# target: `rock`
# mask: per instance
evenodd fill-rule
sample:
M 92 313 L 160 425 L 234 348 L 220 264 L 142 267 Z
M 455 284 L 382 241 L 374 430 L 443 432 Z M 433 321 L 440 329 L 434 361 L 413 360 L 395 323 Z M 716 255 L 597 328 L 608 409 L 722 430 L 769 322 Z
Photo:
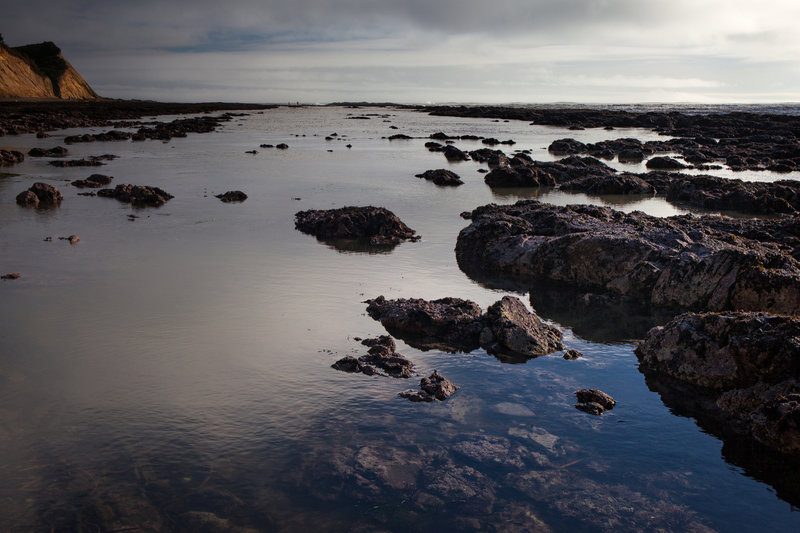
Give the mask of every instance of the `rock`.
M 557 140 L 552 142 L 547 150 L 555 155 L 567 155 L 584 153 L 586 148 L 586 144 L 571 138 Z
M 459 149 L 451 145 L 449 145 L 444 148 L 443 152 L 448 161 L 464 161 L 469 160 L 469 156 Z
M 582 389 L 575 392 L 578 402 L 575 407 L 580 410 L 590 414 L 599 415 L 608 410 L 612 409 L 616 403 L 612 397 L 606 393 L 597 389 Z
M 635 351 L 640 363 L 640 370 L 647 375 L 666 376 L 675 383 L 689 385 L 696 396 L 710 396 L 722 413 L 722 418 L 732 419 L 751 437 L 767 447 L 783 453 L 797 454 L 800 450 L 800 317 L 762 313 L 733 312 L 729 313 L 684 313 L 662 327 L 653 328 Z M 721 417 L 714 409 L 706 407 L 700 416 Z
M 223 194 L 217 195 L 216 197 L 227 203 L 236 202 L 241 202 L 245 201 L 248 197 L 245 193 L 241 191 L 236 190 L 234 191 L 229 191 Z
M 416 241 L 420 239 L 416 232 L 406 225 L 390 211 L 381 207 L 365 206 L 367 207 L 346 207 L 329 210 L 311 210 L 298 212 L 295 216 L 295 228 L 302 232 L 316 236 L 320 240 L 331 240 L 335 239 L 356 240 L 374 246 L 396 245 L 405 240 Z
M 435 371 L 429 376 L 421 379 L 420 384 L 421 391 L 417 391 L 410 389 L 397 394 L 401 397 L 408 399 L 413 402 L 431 402 L 435 400 L 441 401 L 445 400 L 454 394 L 458 387 Z
M 0 279 L 5 280 L 15 280 L 21 277 L 22 276 L 18 273 L 7 273 L 9 274 L 0 275 Z
M 577 350 L 573 349 L 569 349 L 564 353 L 563 358 L 563 359 L 568 360 L 575 360 L 582 357 L 583 354 Z
M 127 184 L 123 185 L 118 185 L 113 189 L 102 189 L 97 192 L 97 196 L 112 198 L 124 203 L 130 203 L 134 206 L 138 207 L 149 206 L 157 207 L 161 206 L 174 197 L 174 196 L 157 187 L 133 185 Z
M 442 152 L 444 149 L 444 145 L 443 145 L 437 142 L 431 141 L 430 142 L 426 142 L 424 146 L 431 152 Z
M 63 198 L 62 194 L 55 186 L 40 182 L 35 182 L 28 190 L 21 193 L 16 197 L 16 202 L 20 205 L 24 206 L 43 207 L 53 207 L 59 205 Z
M 558 186 L 559 190 L 571 192 L 581 192 L 592 195 L 626 195 L 630 194 L 651 195 L 655 194 L 656 190 L 654 186 L 637 176 L 632 174 L 611 174 L 613 175 L 595 176 L 589 176 L 569 181 Z
M 60 146 L 55 147 L 50 149 L 34 148 L 28 151 L 28 155 L 32 157 L 59 157 L 67 155 L 68 151 L 64 148 Z
M 686 166 L 672 158 L 664 156 L 659 156 L 651 158 L 647 161 L 646 166 L 648 169 L 655 170 L 676 170 L 686 168 Z
M 289 148 L 288 144 L 284 143 L 280 143 L 275 146 L 276 149 L 284 150 Z
M 403 134 L 395 134 L 388 137 L 388 140 L 392 141 L 393 140 L 405 140 L 412 139 L 413 137 Z
M 84 180 L 76 180 L 72 182 L 72 185 L 79 188 L 98 188 L 110 184 L 114 177 L 100 174 L 93 174 Z
M 377 338 L 361 340 L 362 344 L 369 347 L 369 353 L 357 359 L 351 356 L 347 356 L 335 362 L 331 368 L 343 371 L 355 373 L 359 372 L 369 375 L 377 374 L 376 367 L 382 370 L 389 376 L 401 378 L 409 378 L 413 373 L 413 363 L 404 357 L 396 351 L 396 346 L 392 338 L 384 335 Z
M 431 181 L 435 184 L 441 186 L 457 186 L 463 184 L 463 182 L 457 174 L 449 170 L 443 169 L 438 169 L 434 170 L 429 170 L 415 176 L 421 178 Z
M 622 163 L 641 163 L 644 159 L 644 155 L 643 151 L 636 149 L 625 149 L 620 151 L 617 155 L 618 161 Z
M 684 205 L 689 205 L 705 209 L 728 210 L 751 214 L 795 214 L 800 212 L 800 181 L 792 180 L 784 180 L 771 183 L 767 182 L 746 182 L 736 179 L 721 178 L 712 176 L 693 176 L 682 174 L 670 174 L 666 181 L 666 197 L 668 201 Z
M 487 325 L 481 333 L 480 344 L 491 353 L 503 355 L 521 356 L 525 359 L 545 355 L 563 349 L 562 334 L 557 328 L 543 323 L 535 313 L 531 313 L 520 300 L 514 297 L 505 296 L 487 309 L 485 318 Z
M 506 362 L 517 362 L 562 349 L 561 334 L 556 328 L 542 323 L 538 316 L 530 311 L 515 297 L 505 297 L 491 306 L 485 314 L 475 302 L 454 298 L 446 298 L 430 301 L 419 299 L 386 300 L 382 295 L 368 302 L 367 313 L 374 319 L 380 321 L 390 334 L 419 349 L 438 349 L 451 352 L 468 352 L 481 347 Z
M 624 213 L 605 207 L 578 205 L 559 207 L 528 200 L 505 206 L 489 205 L 472 211 L 472 224 L 461 231 L 456 244 L 456 257 L 461 270 L 478 279 L 510 279 L 518 283 L 554 282 L 579 289 L 673 308 L 719 310 L 730 309 L 761 310 L 792 314 L 800 312 L 800 262 L 792 255 L 800 244 L 800 225 L 790 221 L 733 220 L 722 217 L 697 217 L 688 215 L 665 218 L 651 217 L 640 212 Z
M 438 349 L 451 352 L 469 352 L 479 347 L 479 337 L 484 326 L 481 308 L 474 302 L 457 298 L 445 298 L 429 301 L 421 299 L 408 299 L 386 300 L 382 295 L 374 299 L 366 301 L 369 316 L 379 321 L 390 334 L 419 349 Z
M 0 150 L 0 166 L 8 166 L 20 163 L 24 160 L 24 156 L 22 152 L 17 151 L 13 150 Z

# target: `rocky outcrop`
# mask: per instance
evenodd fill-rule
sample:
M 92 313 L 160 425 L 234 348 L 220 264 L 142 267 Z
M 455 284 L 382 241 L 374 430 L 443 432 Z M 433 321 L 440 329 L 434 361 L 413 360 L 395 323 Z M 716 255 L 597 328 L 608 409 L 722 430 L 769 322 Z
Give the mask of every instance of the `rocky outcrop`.
M 431 181 L 436 185 L 443 186 L 456 186 L 461 185 L 464 183 L 460 177 L 455 173 L 449 170 L 443 169 L 437 169 L 435 170 L 428 170 L 423 173 L 416 175 L 416 177 Z
M 55 186 L 40 182 L 35 182 L 28 190 L 21 193 L 16 197 L 16 203 L 22 206 L 31 207 L 55 207 L 59 205 L 63 199 L 62 193 Z
M 561 332 L 552 326 L 543 323 L 537 315 L 529 311 L 517 298 L 506 296 L 491 306 L 486 313 L 474 302 L 457 298 L 446 298 L 429 301 L 421 299 L 407 299 L 387 300 L 382 296 L 366 301 L 368 314 L 383 325 L 390 334 L 419 349 L 436 349 L 452 352 L 469 352 L 480 347 L 508 362 L 518 362 L 563 349 Z
M 241 202 L 245 201 L 248 197 L 244 192 L 236 190 L 237 191 L 228 191 L 222 194 L 216 195 L 216 198 L 218 198 L 223 202 L 228 203 L 237 202 Z
M 414 241 L 421 239 L 416 232 L 403 223 L 399 218 L 390 211 L 382 207 L 365 206 L 367 207 L 346 207 L 329 210 L 309 210 L 296 213 L 295 218 L 295 228 L 302 232 L 315 236 L 320 240 L 348 240 L 362 242 L 372 246 L 391 246 L 396 245 L 405 240 Z
M 641 178 L 633 174 L 612 174 L 610 173 L 606 175 L 596 176 L 589 176 L 573 180 L 559 185 L 558 189 L 563 191 L 574 192 L 580 192 L 591 195 L 654 195 L 656 191 L 655 187 Z
M 413 402 L 431 402 L 435 400 L 444 401 L 455 393 L 458 387 L 438 373 L 435 369 L 431 375 L 420 380 L 420 390 L 418 391 L 411 389 L 399 393 L 400 397 L 406 398 Z
M 158 207 L 162 206 L 174 196 L 157 187 L 133 185 L 129 184 L 121 184 L 112 189 L 102 189 L 97 192 L 97 196 L 112 198 L 124 203 L 130 203 L 136 207 L 147 207 L 145 206 Z
M 736 179 L 729 179 L 711 176 L 691 176 L 683 174 L 671 174 L 666 185 L 666 199 L 670 202 L 706 209 L 735 211 L 752 214 L 794 214 L 800 212 L 800 181 L 792 180 L 784 180 L 770 183 L 764 182 L 747 182 Z
M 57 146 L 50 149 L 34 148 L 28 151 L 28 155 L 32 157 L 61 157 L 67 155 L 67 150 L 61 146 Z
M 395 341 L 390 337 L 385 335 L 377 338 L 365 339 L 360 342 L 369 348 L 368 353 L 358 358 L 347 356 L 333 363 L 332 368 L 347 372 L 371 375 L 380 374 L 380 370 L 390 377 L 407 378 L 413 374 L 413 363 L 397 352 Z
M 592 292 L 600 292 L 666 307 L 705 310 L 743 309 L 791 313 L 800 313 L 800 262 L 792 255 L 797 253 L 798 224 L 784 221 L 736 221 L 722 217 L 702 217 L 686 216 L 658 218 L 635 212 L 626 214 L 609 208 L 581 205 L 557 207 L 530 200 L 506 206 L 489 205 L 478 208 L 469 215 L 473 223 L 459 233 L 455 256 L 462 271 L 477 279 L 508 278 L 523 283 L 554 282 Z
M 59 48 L 51 42 L 44 42 L 39 44 L 10 48 L 0 43 L 0 99 L 21 98 L 58 98 L 68 100 L 93 100 L 99 98 L 89 85 L 63 57 Z
M 664 156 L 659 156 L 651 158 L 647 161 L 646 166 L 648 169 L 655 170 L 676 170 L 685 168 L 687 166 L 672 158 Z
M 485 183 L 493 188 L 553 186 L 579 179 L 584 179 L 588 177 L 607 177 L 615 175 L 616 171 L 595 158 L 573 156 L 554 162 L 547 162 L 533 161 L 527 156 L 523 154 L 518 154 L 513 158 L 506 161 L 500 159 L 496 161 L 496 165 L 484 178 Z M 489 159 L 490 168 L 493 161 Z
M 83 180 L 76 180 L 70 183 L 74 186 L 80 188 L 99 188 L 110 184 L 114 177 L 100 174 L 92 174 L 87 178 Z
M 20 163 L 24 160 L 24 155 L 22 152 L 14 150 L 0 150 L 0 167 L 5 166 L 9 166 Z
M 635 351 L 643 373 L 665 376 L 678 383 L 689 385 L 702 394 L 710 395 L 722 415 L 735 421 L 753 438 L 770 448 L 786 453 L 797 454 L 800 450 L 800 321 L 797 316 L 784 316 L 761 313 L 724 313 L 682 314 L 663 327 L 653 328 Z M 721 415 L 706 409 L 714 416 Z

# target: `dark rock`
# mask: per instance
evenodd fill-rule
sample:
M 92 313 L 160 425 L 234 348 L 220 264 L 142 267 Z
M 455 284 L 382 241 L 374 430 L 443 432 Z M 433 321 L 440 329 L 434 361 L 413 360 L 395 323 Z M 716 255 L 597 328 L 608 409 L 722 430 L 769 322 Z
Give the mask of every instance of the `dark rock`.
M 435 170 L 428 170 L 421 174 L 417 174 L 416 177 L 422 178 L 431 181 L 435 184 L 441 186 L 457 186 L 463 184 L 463 182 L 457 174 L 449 170 L 443 169 L 437 169 Z
M 646 168 L 653 170 L 676 170 L 686 168 L 686 166 L 678 161 L 672 158 L 664 156 L 657 156 L 648 160 L 646 164 Z
M 366 301 L 369 316 L 379 321 L 390 334 L 419 349 L 437 349 L 453 352 L 460 351 L 469 352 L 479 347 L 479 337 L 484 326 L 481 308 L 474 302 L 457 298 L 446 298 L 429 301 L 421 299 L 408 299 L 386 300 L 382 295 L 374 299 Z
M 302 232 L 316 236 L 319 240 L 336 239 L 357 240 L 373 246 L 390 245 L 396 245 L 404 240 L 415 241 L 420 238 L 412 229 L 407 226 L 389 210 L 381 207 L 365 206 L 367 207 L 346 207 L 330 210 L 311 210 L 298 212 L 295 216 L 295 228 Z
M 611 396 L 604 392 L 597 389 L 582 389 L 575 392 L 578 402 L 575 407 L 590 414 L 600 415 L 605 411 L 612 409 L 615 406 L 616 402 Z
M 565 139 L 560 139 L 552 142 L 547 150 L 555 155 L 567 155 L 584 153 L 586 148 L 586 144 L 571 138 L 567 138 Z
M 469 159 L 468 155 L 459 149 L 451 145 L 449 145 L 444 148 L 443 152 L 448 161 L 465 161 Z
M 733 220 L 722 217 L 696 217 L 688 215 L 665 218 L 651 217 L 640 212 L 624 213 L 602 207 L 580 205 L 557 207 L 530 200 L 506 206 L 488 205 L 472 211 L 472 224 L 460 232 L 456 247 L 456 257 L 461 270 L 478 279 L 504 278 L 529 283 L 550 281 L 592 292 L 599 292 L 667 307 L 716 310 L 731 309 L 764 310 L 791 314 L 800 312 L 800 262 L 791 255 L 799 244 L 800 227 L 789 222 Z M 786 239 L 787 247 L 779 240 Z
M 445 400 L 454 394 L 458 387 L 438 373 L 435 369 L 434 372 L 429 376 L 421 379 L 420 384 L 420 391 L 415 391 L 412 389 L 399 393 L 400 397 L 406 398 L 414 402 L 422 402 L 420 401 L 430 402 L 436 400 L 441 401 Z
M 730 179 L 711 176 L 693 176 L 682 174 L 671 174 L 667 183 L 666 196 L 668 201 L 707 209 L 728 210 L 752 214 L 779 214 L 800 212 L 800 181 L 786 180 L 772 183 L 764 182 L 746 182 L 736 179 Z
M 582 353 L 575 349 L 570 349 L 565 352 L 562 359 L 569 360 L 575 360 L 582 357 Z
M 733 312 L 725 313 L 682 314 L 663 327 L 654 328 L 635 350 L 642 372 L 667 377 L 675 382 L 692 386 L 695 395 L 709 395 L 723 414 L 715 413 L 713 407 L 705 409 L 707 415 L 730 418 L 743 428 L 749 436 L 764 445 L 780 452 L 796 454 L 800 449 L 800 336 L 800 318 L 762 313 Z
M 72 185 L 79 188 L 98 188 L 110 184 L 114 177 L 100 174 L 93 174 L 84 180 L 76 180 L 72 182 Z
M 0 150 L 0 166 L 8 166 L 20 163 L 24 160 L 24 154 L 21 152 L 13 150 Z
M 276 149 L 284 150 L 289 148 L 288 144 L 284 143 L 280 143 L 275 146 Z
M 395 134 L 388 137 L 388 140 L 405 140 L 412 139 L 413 137 L 403 134 Z
M 112 189 L 102 189 L 97 192 L 97 196 L 113 198 L 124 203 L 130 203 L 137 207 L 149 206 L 158 207 L 163 205 L 174 196 L 157 187 L 133 185 L 129 184 L 121 184 Z
M 395 342 L 391 337 L 383 335 L 377 338 L 361 340 L 362 344 L 369 347 L 368 353 L 358 358 L 347 356 L 337 361 L 331 367 L 335 369 L 355 373 L 363 373 L 367 375 L 374 375 L 378 373 L 376 369 L 381 369 L 389 376 L 401 378 L 409 378 L 413 373 L 413 363 L 397 352 Z
M 38 207 L 51 207 L 59 205 L 63 198 L 62 194 L 55 186 L 40 182 L 36 182 L 26 191 L 19 194 L 16 198 L 16 202 L 20 205 Z
M 56 147 L 49 149 L 34 148 L 28 151 L 28 155 L 32 157 L 58 157 L 67 155 L 67 150 L 60 146 L 56 146 Z
M 435 140 L 447 140 L 451 138 L 451 137 L 446 134 L 442 132 L 436 132 L 438 133 L 431 134 L 428 138 Z
M 236 190 L 237 191 L 228 191 L 223 194 L 216 195 L 216 197 L 227 203 L 236 202 L 241 202 L 245 201 L 248 197 L 244 192 Z
M 644 154 L 641 150 L 633 149 L 625 149 L 620 151 L 617 155 L 618 160 L 622 163 L 638 163 L 642 162 L 644 158 Z
M 431 152 L 442 152 L 444 149 L 444 145 L 441 144 L 437 142 L 431 141 L 427 142 L 426 142 L 424 146 Z
M 494 150 L 489 148 L 480 148 L 482 149 L 474 150 L 470 151 L 468 154 L 473 160 L 481 163 L 489 161 L 491 157 L 496 156 L 501 156 L 505 157 L 505 155 L 502 151 L 498 150 Z M 498 166 L 496 162 L 494 166 Z
M 631 194 L 646 195 L 653 195 L 656 191 L 655 187 L 638 176 L 631 174 L 611 174 L 600 176 L 589 176 L 573 180 L 559 185 L 558 189 L 570 192 L 582 192 L 591 195 L 627 195 Z
M 0 275 L 0 279 L 5 280 L 15 280 L 21 277 L 22 276 L 18 273 L 7 273 L 9 274 Z
M 543 323 L 536 313 L 531 313 L 520 300 L 514 297 L 505 296 L 487 309 L 485 317 L 486 326 L 481 333 L 480 344 L 491 353 L 527 359 L 548 354 L 563 349 L 562 334 L 557 328 Z

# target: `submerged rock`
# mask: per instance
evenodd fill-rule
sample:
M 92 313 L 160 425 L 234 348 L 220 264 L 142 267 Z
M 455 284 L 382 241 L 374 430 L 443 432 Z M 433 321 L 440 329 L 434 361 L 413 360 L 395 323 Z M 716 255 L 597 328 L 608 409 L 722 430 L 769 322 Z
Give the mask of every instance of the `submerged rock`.
M 714 310 L 732 309 L 763 310 L 791 314 L 800 312 L 800 262 L 793 256 L 800 241 L 800 225 L 785 221 L 733 221 L 724 217 L 696 217 L 688 215 L 658 219 L 640 212 L 624 213 L 609 208 L 583 205 L 559 207 L 529 200 L 506 206 L 486 205 L 471 212 L 472 224 L 460 232 L 456 247 L 456 257 L 461 270 L 478 279 L 508 278 L 520 283 L 555 282 L 590 292 L 602 292 L 613 296 L 648 302 L 664 307 Z M 785 235 L 786 244 L 772 239 L 783 239 L 777 235 Z
M 734 420 L 751 437 L 767 447 L 785 453 L 797 454 L 800 450 L 800 318 L 762 313 L 732 312 L 726 313 L 681 314 L 663 327 L 653 328 L 635 351 L 640 363 L 640 370 L 649 375 L 666 376 L 677 384 L 689 385 L 696 396 L 710 396 L 719 412 L 708 406 L 700 415 Z
M 450 170 L 442 169 L 438 169 L 434 170 L 429 170 L 415 176 L 431 181 L 435 184 L 441 186 L 457 186 L 464 183 L 458 175 Z
M 226 203 L 237 202 L 241 202 L 245 201 L 248 197 L 245 193 L 241 191 L 236 190 L 234 191 L 229 191 L 223 194 L 216 195 L 216 199 L 217 198 Z
M 395 245 L 405 240 L 414 241 L 421 239 L 416 232 L 403 223 L 399 218 L 390 211 L 381 207 L 365 206 L 367 207 L 346 207 L 329 210 L 311 210 L 298 212 L 295 216 L 295 228 L 302 232 L 316 236 L 319 240 L 334 239 L 358 240 L 374 246 L 389 245 Z
M 59 205 L 63 199 L 62 193 L 54 186 L 41 182 L 35 182 L 28 190 L 21 193 L 16 197 L 16 203 L 23 206 L 32 207 L 53 207 Z
M 121 184 L 112 189 L 102 189 L 97 192 L 97 196 L 113 198 L 125 203 L 130 203 L 136 207 L 149 206 L 158 207 L 163 205 L 174 196 L 157 187 L 133 185 L 129 184 Z

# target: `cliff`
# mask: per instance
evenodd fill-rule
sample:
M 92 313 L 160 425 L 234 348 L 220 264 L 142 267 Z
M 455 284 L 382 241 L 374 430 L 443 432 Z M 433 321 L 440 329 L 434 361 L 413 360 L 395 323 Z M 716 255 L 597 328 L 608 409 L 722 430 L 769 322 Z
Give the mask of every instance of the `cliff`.
M 47 42 L 13 48 L 8 47 L 0 42 L 0 99 L 39 98 L 74 100 L 85 100 L 98 99 L 97 95 L 80 75 L 62 56 L 58 47 L 53 42 Z

